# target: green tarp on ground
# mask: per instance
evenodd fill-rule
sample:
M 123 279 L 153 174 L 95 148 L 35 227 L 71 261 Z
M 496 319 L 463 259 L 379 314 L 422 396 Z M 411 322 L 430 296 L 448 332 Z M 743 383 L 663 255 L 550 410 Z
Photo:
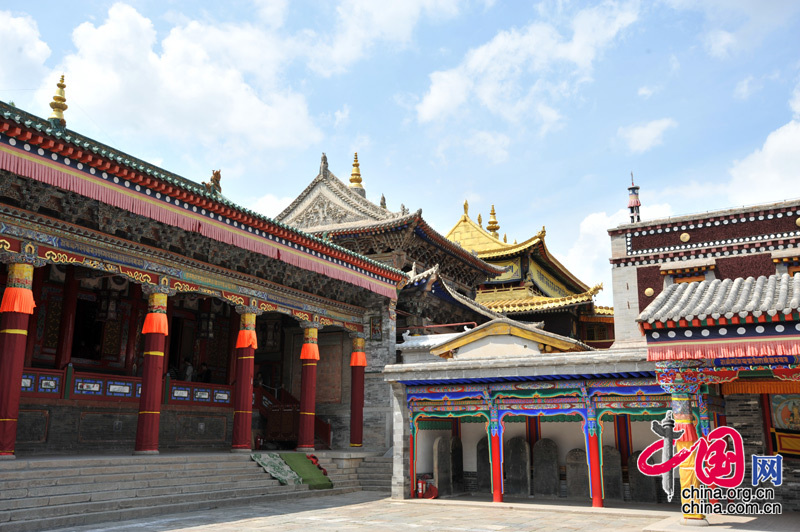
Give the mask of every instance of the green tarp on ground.
M 309 489 L 331 489 L 333 485 L 329 478 L 323 474 L 322 470 L 308 459 L 305 454 L 297 452 L 287 452 L 285 453 L 278 453 L 283 460 L 289 465 L 290 468 L 302 478 L 302 483 L 309 485 Z
M 302 478 L 292 470 L 290 466 L 276 453 L 253 453 L 250 458 L 255 461 L 268 473 L 274 478 L 284 485 L 293 485 L 302 483 Z

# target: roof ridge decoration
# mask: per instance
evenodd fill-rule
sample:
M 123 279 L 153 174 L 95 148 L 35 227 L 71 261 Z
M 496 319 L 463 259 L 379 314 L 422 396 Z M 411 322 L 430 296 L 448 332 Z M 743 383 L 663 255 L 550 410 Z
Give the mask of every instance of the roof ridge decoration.
M 391 212 L 373 203 L 360 194 L 361 189 L 346 185 L 328 169 L 327 155 L 323 154 L 319 173 L 311 182 L 275 219 L 281 222 L 312 232 L 319 232 L 324 227 L 341 223 L 359 221 L 382 221 L 401 216 L 401 213 Z
M 388 279 L 406 279 L 404 272 L 237 205 L 223 196 L 212 194 L 199 184 L 150 164 L 73 131 L 56 127 L 48 121 L 0 101 L 0 168 L 15 172 L 23 171 L 29 177 L 113 205 L 125 205 L 125 210 L 157 221 L 200 233 L 213 239 L 264 254 L 299 267 L 323 270 L 330 276 L 366 287 L 374 286 L 371 278 L 384 284 Z M 377 290 L 388 297 L 396 297 L 395 287 L 378 286 Z
M 53 101 L 49 105 L 52 110 L 49 120 L 55 127 L 62 129 L 66 128 L 66 121 L 63 113 L 68 109 L 68 105 L 66 104 L 65 87 L 66 87 L 64 75 L 62 73 L 60 80 L 57 84 L 57 89 L 53 97 Z

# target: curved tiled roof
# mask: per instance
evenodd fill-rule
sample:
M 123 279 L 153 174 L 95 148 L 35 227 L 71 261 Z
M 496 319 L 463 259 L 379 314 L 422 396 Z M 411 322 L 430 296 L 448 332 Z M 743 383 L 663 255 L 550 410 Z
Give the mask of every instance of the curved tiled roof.
M 440 269 L 438 264 L 427 270 L 417 273 L 412 271 L 409 275 L 409 281 L 406 287 L 412 287 L 422 281 L 432 277 L 437 286 L 441 286 L 448 295 L 454 300 L 460 304 L 467 307 L 480 314 L 491 319 L 495 319 L 504 318 L 505 316 L 470 298 L 459 293 L 450 287 L 444 279 L 437 277 Z
M 79 150 L 109 161 L 115 164 L 158 181 L 165 183 L 189 195 L 188 203 L 198 200 L 220 205 L 235 213 L 269 224 L 290 234 L 287 239 L 292 240 L 292 234 L 301 239 L 309 240 L 322 250 L 334 251 L 350 257 L 349 262 L 355 260 L 365 263 L 374 269 L 382 270 L 397 278 L 403 279 L 406 275 L 401 271 L 315 236 L 240 206 L 221 195 L 207 191 L 204 187 L 195 182 L 165 170 L 70 130 L 55 127 L 48 121 L 0 101 L 0 119 L 15 123 L 39 135 L 46 136 L 68 145 L 72 145 Z
M 595 313 L 596 315 L 607 316 L 614 316 L 614 307 L 603 306 L 595 305 L 594 310 L 595 308 Z
M 800 307 L 800 271 L 792 276 L 788 274 L 754 277 L 672 284 L 659 294 L 637 318 L 639 322 L 671 321 L 726 317 L 731 318 L 735 316 L 744 317 L 748 315 L 759 316 L 765 313 L 774 317 L 777 313 L 789 314 Z
M 522 298 L 517 297 L 513 298 L 496 299 L 493 301 L 481 301 L 486 307 L 497 312 L 508 313 L 534 312 L 564 308 L 584 303 L 592 302 L 594 296 L 603 288 L 601 283 L 582 293 L 559 298 L 533 295 Z

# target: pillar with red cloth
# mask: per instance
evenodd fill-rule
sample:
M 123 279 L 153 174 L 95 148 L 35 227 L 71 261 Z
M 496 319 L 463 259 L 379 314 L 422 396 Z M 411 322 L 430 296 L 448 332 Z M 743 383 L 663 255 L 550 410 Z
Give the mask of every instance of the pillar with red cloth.
M 304 338 L 300 356 L 301 367 L 301 390 L 299 430 L 297 451 L 314 451 L 314 439 L 316 384 L 316 372 L 319 359 L 318 338 L 319 324 L 305 321 L 300 323 L 304 331 Z
M 493 502 L 503 502 L 503 451 L 502 447 L 503 437 L 503 427 L 498 418 L 497 410 L 491 409 L 491 419 L 488 425 L 488 431 L 490 447 L 490 457 L 492 474 L 491 479 Z
M 351 369 L 351 395 L 350 430 L 350 447 L 361 447 L 363 442 L 363 419 L 365 376 L 366 359 L 365 348 L 365 339 L 363 333 L 351 333 L 352 341 L 352 351 L 350 363 Z
M 75 266 L 68 265 L 66 270 L 61 311 L 61 317 L 59 329 L 59 334 L 55 358 L 55 369 L 63 369 L 70 364 L 73 344 L 79 282 L 75 275 Z
M 675 421 L 674 431 L 684 431 L 675 443 L 675 454 L 685 449 L 690 449 L 697 442 L 698 438 L 691 407 L 691 396 L 697 393 L 699 387 L 695 384 L 690 385 L 684 385 L 686 393 L 679 393 L 685 391 L 680 387 L 672 386 L 671 400 L 673 416 Z M 691 487 L 700 488 L 700 483 L 695 471 L 696 450 L 679 467 L 681 500 L 682 506 L 687 503 L 703 503 L 700 499 L 683 498 L 683 490 Z M 700 524 L 705 524 L 705 514 L 684 513 L 684 519 Z M 675 380 L 682 380 L 682 377 Z
M 35 306 L 32 288 L 34 266 L 30 264 L 12 263 L 9 267 L 7 282 L 0 305 L 0 459 L 14 458 L 23 368 L 25 359 L 29 317 L 33 313 Z
M 586 421 L 584 424 L 584 432 L 590 481 L 590 495 L 592 502 L 592 507 L 603 507 L 603 486 L 601 452 L 602 446 L 599 423 L 596 416 L 596 411 L 592 398 L 587 398 Z
M 233 394 L 234 404 L 234 418 L 232 444 L 232 452 L 249 452 L 251 449 L 254 355 L 257 345 L 257 337 L 255 329 L 256 313 L 255 309 L 248 307 L 237 307 L 237 312 L 241 313 L 240 326 L 236 343 L 236 355 L 235 371 L 236 377 Z
M 167 304 L 168 294 L 151 285 L 145 285 L 143 291 L 148 294 L 148 312 L 145 318 L 142 331 L 144 338 L 142 385 L 134 454 L 158 454 L 160 409 L 162 394 L 162 385 L 166 337 L 168 333 Z

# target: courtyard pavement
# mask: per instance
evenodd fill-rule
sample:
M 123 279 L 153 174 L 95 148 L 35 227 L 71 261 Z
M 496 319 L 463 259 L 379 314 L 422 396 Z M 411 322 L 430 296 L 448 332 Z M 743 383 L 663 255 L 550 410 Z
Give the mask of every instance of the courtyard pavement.
M 169 531 L 215 532 L 273 530 L 290 531 L 351 531 L 355 530 L 384 531 L 434 531 L 485 532 L 512 531 L 581 531 L 647 532 L 698 531 L 696 527 L 681 527 L 677 508 L 665 509 L 665 505 L 642 507 L 610 507 L 596 509 L 577 503 L 544 504 L 522 499 L 498 504 L 477 498 L 468 497 L 432 500 L 393 500 L 378 492 L 355 492 L 350 494 L 284 501 L 271 506 L 248 505 L 72 528 L 75 532 L 110 531 L 164 532 Z M 739 530 L 773 532 L 800 531 L 800 513 L 772 517 L 710 517 L 708 531 Z

